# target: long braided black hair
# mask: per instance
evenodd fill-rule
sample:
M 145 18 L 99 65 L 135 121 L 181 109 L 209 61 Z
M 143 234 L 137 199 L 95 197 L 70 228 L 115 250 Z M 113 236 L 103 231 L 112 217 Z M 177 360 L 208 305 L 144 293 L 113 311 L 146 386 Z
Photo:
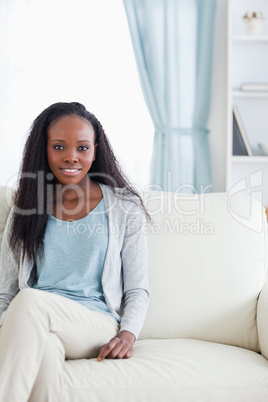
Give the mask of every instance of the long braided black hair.
M 119 166 L 108 139 L 103 129 L 101 124 L 93 114 L 86 110 L 84 106 L 77 102 L 66 103 L 60 102 L 51 105 L 42 112 L 34 121 L 25 145 L 23 157 L 20 172 L 20 178 L 19 185 L 14 197 L 14 211 L 11 224 L 10 239 L 9 239 L 11 250 L 22 248 L 24 254 L 35 262 L 37 253 L 43 252 L 45 230 L 47 225 L 49 206 L 49 189 L 53 188 L 54 178 L 49 167 L 47 156 L 47 130 L 54 123 L 63 117 L 68 116 L 77 116 L 87 120 L 92 125 L 95 135 L 95 141 L 98 145 L 96 153 L 96 158 L 90 169 L 90 178 L 101 183 L 108 185 L 117 194 L 116 188 L 124 189 L 123 196 L 133 195 L 137 198 L 147 217 L 150 221 L 150 217 L 144 206 L 143 202 L 140 196 L 131 185 Z

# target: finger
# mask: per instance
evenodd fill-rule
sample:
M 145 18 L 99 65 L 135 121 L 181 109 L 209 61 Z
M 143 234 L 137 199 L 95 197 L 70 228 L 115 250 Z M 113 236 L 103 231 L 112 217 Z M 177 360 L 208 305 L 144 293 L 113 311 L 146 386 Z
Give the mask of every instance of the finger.
M 105 345 L 100 349 L 99 354 L 97 358 L 97 361 L 102 361 L 107 356 L 117 343 L 117 339 L 116 338 L 112 338 L 109 343 Z
M 128 350 L 124 357 L 124 358 L 128 358 L 132 357 L 133 353 L 133 348 L 129 349 L 131 350 Z
M 127 345 L 121 342 L 119 342 L 109 353 L 106 357 L 107 358 L 108 358 L 112 359 L 117 358 L 118 355 L 122 350 L 123 349 L 127 347 Z
M 133 349 L 131 345 L 122 343 L 124 344 L 117 345 L 106 357 L 107 358 L 116 358 L 118 359 L 127 358 L 132 356 L 132 349 Z M 119 347 L 120 345 L 120 349 Z
M 101 349 L 97 358 L 97 361 L 101 361 L 105 359 L 105 357 L 109 354 L 112 349 L 110 346 L 106 345 L 104 345 L 106 346 Z
M 118 353 L 116 357 L 116 358 L 121 359 L 125 358 L 127 354 L 130 350 L 130 346 L 129 345 L 125 345 Z
M 104 345 L 104 347 L 103 345 L 99 351 L 97 358 L 97 362 L 98 361 L 102 360 L 102 355 L 104 351 L 104 350 L 106 347 L 106 345 Z

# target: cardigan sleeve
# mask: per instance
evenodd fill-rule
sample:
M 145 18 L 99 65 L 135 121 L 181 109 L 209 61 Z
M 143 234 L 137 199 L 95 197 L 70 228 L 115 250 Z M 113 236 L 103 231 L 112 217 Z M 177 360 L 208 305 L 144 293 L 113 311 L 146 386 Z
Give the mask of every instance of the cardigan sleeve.
M 132 333 L 137 338 L 143 325 L 148 307 L 149 299 L 148 270 L 147 236 L 146 232 L 147 226 L 145 215 L 143 209 L 132 202 L 132 210 L 128 215 L 125 229 L 125 233 L 123 245 L 121 253 L 123 278 L 124 308 L 119 331 L 126 330 Z
M 12 300 L 19 291 L 19 282 L 18 278 L 20 259 L 18 253 L 15 253 L 10 250 L 9 243 L 8 241 L 11 222 L 12 211 L 11 210 L 6 224 L 2 242 L 0 264 L 0 325 L 1 327 L 5 318 L 7 308 Z

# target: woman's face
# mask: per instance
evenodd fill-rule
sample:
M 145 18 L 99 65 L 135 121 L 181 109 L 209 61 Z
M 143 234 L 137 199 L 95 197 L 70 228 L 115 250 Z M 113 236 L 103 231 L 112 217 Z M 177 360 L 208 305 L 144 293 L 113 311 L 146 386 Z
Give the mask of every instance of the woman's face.
M 89 122 L 77 116 L 64 116 L 48 129 L 47 154 L 49 166 L 56 179 L 57 182 L 64 185 L 71 184 L 77 184 L 81 185 L 87 182 L 88 178 L 87 174 L 95 158 L 97 144 L 95 144 L 95 136 L 93 128 Z

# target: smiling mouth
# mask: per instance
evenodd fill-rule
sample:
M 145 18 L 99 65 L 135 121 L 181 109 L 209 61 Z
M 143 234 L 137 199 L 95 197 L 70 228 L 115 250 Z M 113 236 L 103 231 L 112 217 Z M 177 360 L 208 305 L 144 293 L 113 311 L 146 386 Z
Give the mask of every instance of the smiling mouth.
M 83 169 L 80 168 L 60 168 L 60 170 L 61 170 L 63 174 L 68 175 L 74 175 L 78 173 Z

